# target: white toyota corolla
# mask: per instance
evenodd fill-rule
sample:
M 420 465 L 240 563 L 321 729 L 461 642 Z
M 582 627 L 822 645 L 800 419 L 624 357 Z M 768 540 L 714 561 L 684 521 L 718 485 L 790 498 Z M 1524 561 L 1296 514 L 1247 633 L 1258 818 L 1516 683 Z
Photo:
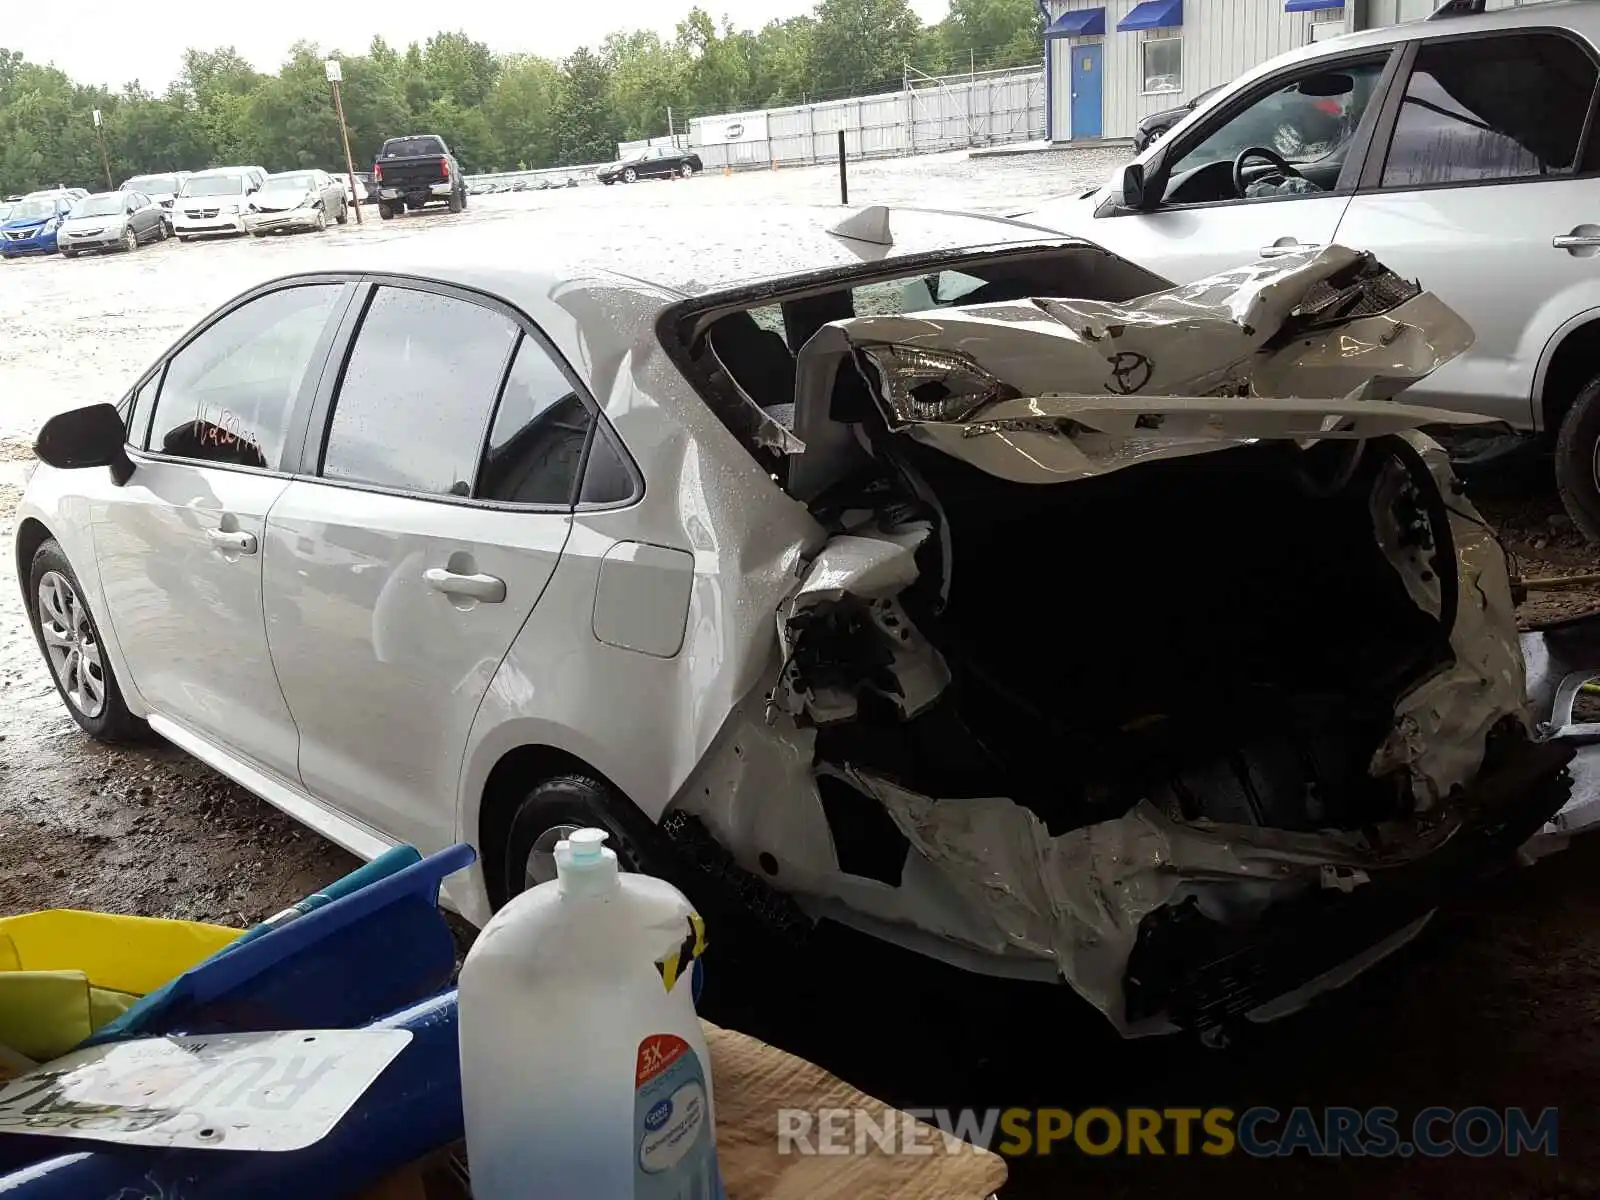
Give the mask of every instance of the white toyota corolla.
M 151 729 L 358 854 L 472 841 L 482 864 L 448 898 L 475 922 L 551 869 L 554 843 L 577 825 L 607 827 L 625 865 L 671 878 L 707 905 L 736 903 L 789 932 L 832 919 L 982 973 L 1068 982 L 1126 1033 L 1217 1029 L 1284 1011 L 1401 945 L 1449 895 L 1585 819 L 1572 788 L 1571 674 L 1600 639 L 1586 627 L 1518 641 L 1504 556 L 1418 425 L 1467 420 L 1394 398 L 1472 339 L 1453 312 L 1367 257 L 1338 247 L 1241 268 L 1176 289 L 1096 247 L 998 218 L 870 209 L 835 227 L 838 213 L 714 210 L 618 224 L 607 247 L 565 248 L 500 227 L 453 230 L 254 288 L 203 320 L 136 380 L 122 401 L 61 414 L 43 428 L 15 542 L 28 609 L 66 705 L 91 736 L 121 739 Z

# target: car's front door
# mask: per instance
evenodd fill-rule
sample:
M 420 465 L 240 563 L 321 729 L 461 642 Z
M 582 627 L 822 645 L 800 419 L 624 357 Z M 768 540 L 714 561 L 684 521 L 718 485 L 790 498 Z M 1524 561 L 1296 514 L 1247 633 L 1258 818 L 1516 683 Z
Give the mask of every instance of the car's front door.
M 137 468 L 94 529 L 95 552 L 108 614 L 136 689 L 156 714 L 291 782 L 296 776 L 298 737 L 269 658 L 262 606 L 262 546 L 267 512 L 288 484 L 287 463 L 298 456 L 298 441 L 341 311 L 355 285 L 326 281 L 278 288 L 246 298 L 185 343 L 138 389 L 129 436 Z
M 1432 291 L 1470 323 L 1476 337 L 1473 349 L 1418 383 L 1407 394 L 1417 402 L 1496 415 L 1522 428 L 1531 425 L 1534 374 L 1541 354 L 1565 320 L 1600 307 L 1600 152 L 1583 137 L 1600 73 L 1592 48 L 1556 30 L 1518 30 L 1486 36 L 1433 38 L 1418 45 L 1403 89 L 1391 98 L 1360 185 L 1335 235 L 1342 244 L 1371 251 L 1388 266 Z
M 490 681 L 552 575 L 571 530 L 573 495 L 588 428 L 586 404 L 544 343 L 507 310 L 471 295 L 404 281 L 387 281 L 371 287 L 335 393 L 330 383 L 313 419 L 305 475 L 291 483 L 269 516 L 265 553 L 266 616 L 273 661 L 300 732 L 300 777 L 309 792 L 399 840 L 434 848 L 453 838 L 459 772 L 470 726 Z
M 1169 137 L 1147 164 L 1152 186 L 1163 193 L 1153 208 L 1140 212 L 1104 206 L 1091 225 L 1070 230 L 1181 284 L 1264 257 L 1330 244 L 1359 175 L 1361 151 L 1378 116 L 1374 104 L 1392 52 L 1380 50 L 1303 64 L 1252 87 L 1190 127 Z M 1276 175 L 1267 158 L 1241 155 L 1257 147 L 1280 157 L 1293 170 Z

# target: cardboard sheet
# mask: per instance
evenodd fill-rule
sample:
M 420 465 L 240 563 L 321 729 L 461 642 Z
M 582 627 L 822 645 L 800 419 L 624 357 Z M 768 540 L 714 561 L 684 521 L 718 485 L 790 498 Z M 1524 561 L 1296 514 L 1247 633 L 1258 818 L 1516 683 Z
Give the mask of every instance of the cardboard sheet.
M 865 1109 L 880 1123 L 890 1108 L 811 1063 L 745 1035 L 703 1022 L 712 1057 L 719 1159 L 728 1200 L 983 1200 L 997 1191 L 1006 1179 L 1006 1166 L 1000 1156 L 970 1146 L 925 1127 L 917 1144 L 938 1146 L 932 1154 L 888 1154 L 868 1141 L 865 1154 L 827 1155 L 779 1154 L 778 1110 Z
M 745 1035 L 703 1022 L 712 1058 L 720 1168 L 729 1200 L 986 1200 L 1000 1188 L 1008 1174 L 1003 1160 L 993 1153 L 968 1146 L 923 1125 L 917 1144 L 936 1147 L 931 1154 L 888 1155 L 869 1142 L 866 1154 L 820 1155 L 779 1154 L 778 1110 L 863 1109 L 881 1125 L 890 1109 L 815 1065 Z M 361 1200 L 469 1200 L 450 1166 L 437 1157 L 406 1171 L 364 1194 Z

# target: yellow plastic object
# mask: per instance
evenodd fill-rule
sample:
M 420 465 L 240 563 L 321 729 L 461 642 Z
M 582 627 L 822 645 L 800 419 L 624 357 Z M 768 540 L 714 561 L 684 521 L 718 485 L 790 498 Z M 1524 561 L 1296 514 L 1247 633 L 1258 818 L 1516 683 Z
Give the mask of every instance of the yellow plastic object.
M 69 910 L 47 910 L 0 920 L 0 1045 L 40 1062 L 67 1052 L 134 1002 L 237 939 L 243 931 L 210 924 Z

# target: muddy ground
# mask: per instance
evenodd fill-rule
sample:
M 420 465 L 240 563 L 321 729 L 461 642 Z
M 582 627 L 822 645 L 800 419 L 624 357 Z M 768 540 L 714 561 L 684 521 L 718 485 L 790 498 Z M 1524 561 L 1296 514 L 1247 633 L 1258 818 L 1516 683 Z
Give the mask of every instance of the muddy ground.
M 1124 1044 L 1064 992 L 1030 986 L 974 986 L 925 961 L 841 935 L 804 962 L 774 963 L 741 984 L 716 1016 L 809 1056 L 888 1100 L 908 1106 L 1229 1106 L 1393 1106 L 1408 1115 L 1430 1105 L 1560 1108 L 1559 1157 L 1360 1161 L 1087 1158 L 1076 1154 L 1015 1163 L 1005 1197 L 1148 1196 L 1578 1197 L 1600 1192 L 1600 837 L 1505 878 L 1440 915 L 1420 941 L 1333 1000 L 1222 1053 L 1170 1041 Z M 214 248 L 156 247 L 131 259 L 0 267 L 0 315 L 13 335 L 0 352 L 0 512 L 0 915 L 55 905 L 190 918 L 241 926 L 266 916 L 354 866 L 351 858 L 178 751 L 163 745 L 105 748 L 83 739 L 58 700 L 26 623 L 13 569 L 12 516 L 29 454 L 20 438 L 47 411 L 116 393 L 176 330 L 264 269 L 287 270 L 297 251 L 244 243 Z M 1600 570 L 1600 556 L 1565 522 L 1542 465 L 1490 484 L 1477 497 L 1529 576 Z M 1534 622 L 1600 608 L 1600 589 L 1535 594 L 1522 613 Z M 331 236 L 420 236 L 420 222 Z M 161 282 L 165 296 L 156 305 L 130 289 Z M 480 219 L 517 219 L 513 209 L 487 206 Z M 87 268 L 78 281 L 56 272 Z M 664 185 L 650 203 L 669 203 Z M 41 316 L 39 296 L 56 299 Z

